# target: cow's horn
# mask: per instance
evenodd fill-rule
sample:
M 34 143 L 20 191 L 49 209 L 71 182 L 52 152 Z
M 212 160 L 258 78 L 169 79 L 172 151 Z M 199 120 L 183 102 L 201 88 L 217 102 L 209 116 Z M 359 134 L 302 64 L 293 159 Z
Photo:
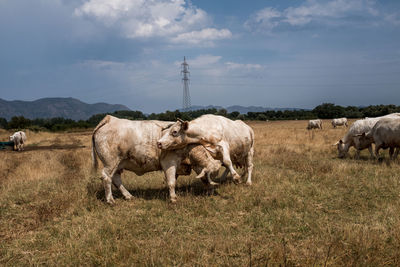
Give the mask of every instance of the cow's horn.
M 182 119 L 178 118 L 177 117 L 177 121 L 182 122 L 180 123 L 184 123 L 184 121 Z

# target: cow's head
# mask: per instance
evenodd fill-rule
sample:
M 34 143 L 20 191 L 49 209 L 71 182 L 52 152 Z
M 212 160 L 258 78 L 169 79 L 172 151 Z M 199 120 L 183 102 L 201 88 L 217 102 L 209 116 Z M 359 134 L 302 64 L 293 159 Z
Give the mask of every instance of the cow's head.
M 343 158 L 347 155 L 349 147 L 341 140 L 338 141 L 338 142 L 333 145 L 337 146 L 338 152 L 338 156 L 339 158 Z
M 163 133 L 162 137 L 158 140 L 157 144 L 158 148 L 163 149 L 171 150 L 185 147 L 188 144 L 185 142 L 186 132 L 189 127 L 189 122 L 178 119 L 178 121 L 168 128 L 163 131 Z
M 10 136 L 9 137 L 9 141 L 12 141 L 13 143 L 14 139 L 14 135 Z

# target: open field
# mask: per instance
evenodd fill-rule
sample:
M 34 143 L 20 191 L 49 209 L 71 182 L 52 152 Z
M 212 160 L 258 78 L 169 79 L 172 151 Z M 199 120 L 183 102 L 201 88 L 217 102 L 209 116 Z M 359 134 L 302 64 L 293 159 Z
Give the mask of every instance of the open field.
M 345 128 L 332 129 L 328 121 L 324 121 L 324 129 L 307 132 L 305 121 L 281 121 L 277 122 L 250 122 L 256 134 L 253 186 L 238 185 L 228 182 L 222 184 L 211 195 L 194 176 L 178 178 L 178 204 L 168 203 L 168 192 L 161 172 L 150 173 L 140 177 L 125 171 L 122 180 L 135 199 L 126 202 L 115 188 L 116 206 L 108 206 L 104 201 L 104 194 L 99 172 L 91 173 L 90 132 L 62 133 L 28 132 L 28 147 L 25 152 L 0 151 L 0 265 L 115 265 L 130 266 L 134 265 L 221 266 L 254 266 L 277 265 L 287 266 L 332 265 L 337 266 L 362 265 L 375 266 L 400 266 L 400 166 L 398 162 L 388 163 L 387 151 L 382 153 L 386 158 L 382 164 L 369 159 L 369 151 L 362 151 L 360 161 L 350 158 L 338 159 L 336 149 L 332 145 L 344 135 Z M 0 141 L 7 140 L 9 133 L 0 130 Z

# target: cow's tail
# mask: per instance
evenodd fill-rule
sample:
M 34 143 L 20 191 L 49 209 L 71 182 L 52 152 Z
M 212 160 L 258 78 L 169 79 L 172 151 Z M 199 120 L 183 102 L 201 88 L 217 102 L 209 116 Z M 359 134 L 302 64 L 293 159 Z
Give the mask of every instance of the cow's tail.
M 93 170 L 97 170 L 98 166 L 97 153 L 96 147 L 95 136 L 96 132 L 103 126 L 108 123 L 111 117 L 108 115 L 106 115 L 104 119 L 99 123 L 93 131 L 92 136 L 92 162 Z
M 92 166 L 94 171 L 97 170 L 98 166 L 97 153 L 95 145 L 95 137 L 93 133 L 92 138 Z

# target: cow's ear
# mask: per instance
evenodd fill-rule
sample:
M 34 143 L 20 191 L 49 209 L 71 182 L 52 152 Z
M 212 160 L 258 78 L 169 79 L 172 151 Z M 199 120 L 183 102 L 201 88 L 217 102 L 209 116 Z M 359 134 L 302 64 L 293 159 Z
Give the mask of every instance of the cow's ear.
M 182 124 L 182 128 L 185 132 L 187 130 L 189 126 L 189 122 L 188 121 L 184 121 Z

